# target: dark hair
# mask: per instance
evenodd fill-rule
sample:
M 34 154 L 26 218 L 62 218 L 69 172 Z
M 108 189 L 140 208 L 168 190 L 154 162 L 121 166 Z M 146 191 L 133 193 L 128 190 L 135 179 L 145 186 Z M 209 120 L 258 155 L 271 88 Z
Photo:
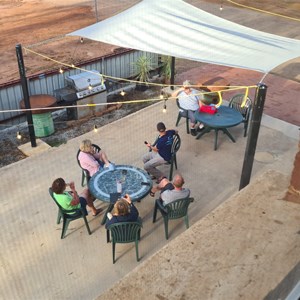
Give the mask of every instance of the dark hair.
M 66 187 L 66 184 L 63 178 L 58 178 L 54 180 L 52 184 L 52 189 L 54 193 L 58 194 L 62 194 L 64 191 Z
M 163 122 L 159 122 L 157 125 L 157 130 L 160 132 L 164 132 L 166 129 L 165 124 Z
M 218 104 L 219 100 L 218 98 L 213 98 L 212 100 L 212 104 Z

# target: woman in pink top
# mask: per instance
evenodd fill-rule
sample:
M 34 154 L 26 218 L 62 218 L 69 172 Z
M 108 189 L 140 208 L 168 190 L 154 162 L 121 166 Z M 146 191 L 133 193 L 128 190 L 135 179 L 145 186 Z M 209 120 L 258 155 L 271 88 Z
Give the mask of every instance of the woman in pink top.
M 80 145 L 80 152 L 78 158 L 80 162 L 81 167 L 89 171 L 90 176 L 92 176 L 102 167 L 110 169 L 108 170 L 113 170 L 115 166 L 111 163 L 110 163 L 106 154 L 104 151 L 100 150 L 100 152 L 95 152 L 92 146 L 92 142 L 89 140 L 83 140 Z

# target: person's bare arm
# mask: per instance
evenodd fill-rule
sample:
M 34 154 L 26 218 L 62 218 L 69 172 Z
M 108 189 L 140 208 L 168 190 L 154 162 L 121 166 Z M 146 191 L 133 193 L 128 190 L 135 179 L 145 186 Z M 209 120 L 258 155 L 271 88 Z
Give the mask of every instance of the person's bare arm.
M 172 97 L 175 98 L 177 97 L 180 92 L 184 91 L 184 88 L 182 87 L 178 89 L 172 93 Z
M 70 182 L 69 185 L 72 192 L 73 199 L 72 200 L 70 204 L 73 206 L 75 206 L 79 204 L 80 202 L 77 192 L 75 189 L 75 185 L 74 182 Z

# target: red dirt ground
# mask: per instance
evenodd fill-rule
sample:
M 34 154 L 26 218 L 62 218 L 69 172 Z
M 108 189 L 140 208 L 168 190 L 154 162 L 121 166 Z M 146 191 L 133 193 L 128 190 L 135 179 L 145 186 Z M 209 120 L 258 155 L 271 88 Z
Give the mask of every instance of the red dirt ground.
M 81 44 L 78 38 L 72 37 L 66 37 L 58 41 L 53 42 L 49 42 L 43 45 L 36 44 L 61 35 L 92 24 L 96 22 L 94 6 L 94 1 L 70 0 L 61 1 L 55 0 L 0 0 L 0 9 L 1 13 L 0 28 L 1 43 L 0 44 L 0 63 L 1 67 L 0 78 L 0 84 L 14 80 L 19 78 L 19 74 L 15 51 L 15 46 L 20 43 L 22 46 L 37 45 L 31 49 L 57 60 L 70 64 L 100 56 L 111 52 L 114 46 L 86 40 Z M 257 1 L 237 0 L 236 2 L 254 7 L 287 15 L 293 17 L 299 17 L 300 4 L 293 0 L 273 0 Z M 132 6 L 141 1 L 131 0 L 110 0 L 108 4 L 103 1 L 97 1 L 99 20 L 102 20 Z M 58 69 L 57 64 L 34 55 L 24 53 L 27 76 L 37 73 L 52 69 Z M 201 1 L 193 0 L 185 1 L 198 7 L 201 7 Z M 222 3 L 218 0 L 209 0 L 210 3 Z M 228 6 L 230 3 L 225 0 L 221 1 Z

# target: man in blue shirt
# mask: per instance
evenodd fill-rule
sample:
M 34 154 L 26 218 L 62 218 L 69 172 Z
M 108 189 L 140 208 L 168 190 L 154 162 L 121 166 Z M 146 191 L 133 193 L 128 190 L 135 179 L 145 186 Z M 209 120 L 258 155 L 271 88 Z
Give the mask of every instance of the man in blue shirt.
M 152 175 L 154 179 L 159 179 L 164 177 L 164 174 L 159 170 L 156 167 L 163 164 L 167 162 L 171 159 L 171 149 L 173 141 L 173 136 L 178 132 L 174 130 L 166 130 L 165 124 L 160 121 L 157 125 L 157 129 L 159 133 L 159 136 L 156 143 L 152 146 L 150 143 L 146 143 L 147 146 L 151 151 L 147 153 L 143 156 L 144 169 L 150 174 Z

